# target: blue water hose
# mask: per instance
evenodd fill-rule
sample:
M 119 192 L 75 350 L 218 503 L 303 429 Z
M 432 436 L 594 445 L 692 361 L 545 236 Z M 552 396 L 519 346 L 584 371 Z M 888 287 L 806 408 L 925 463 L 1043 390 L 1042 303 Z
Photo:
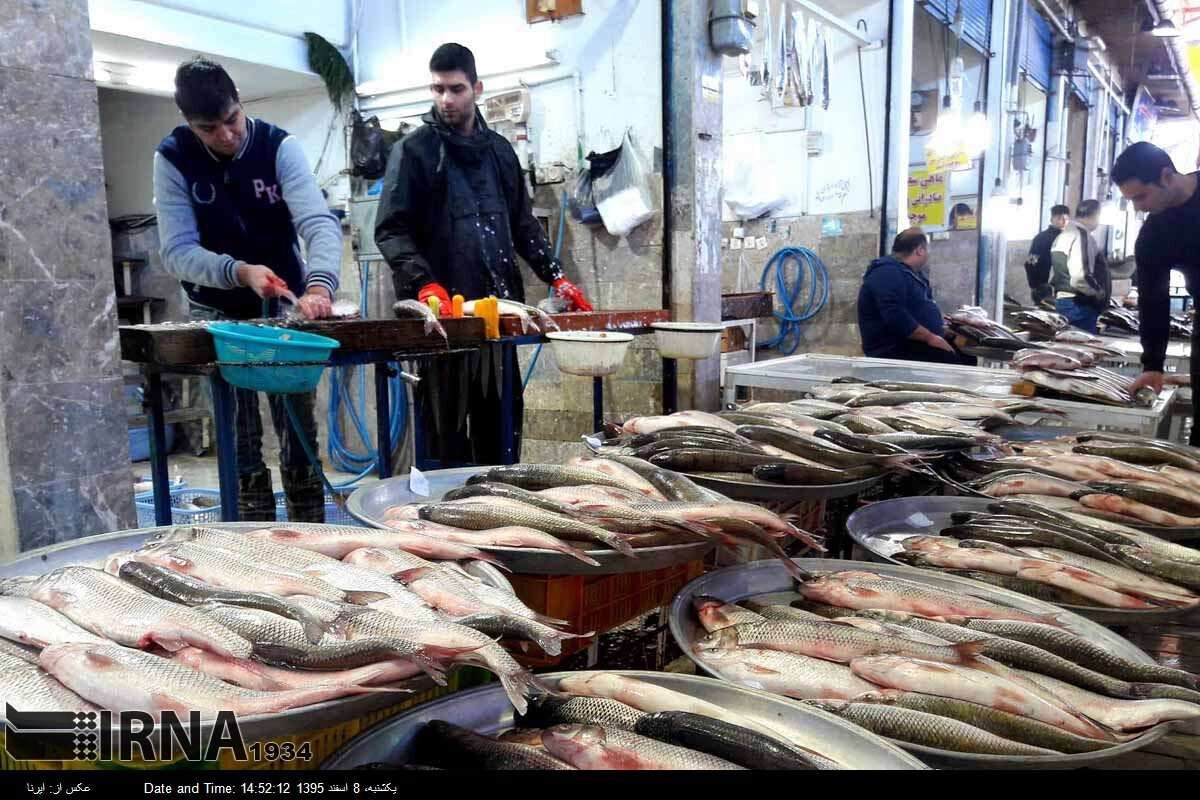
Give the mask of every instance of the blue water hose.
M 565 190 L 562 195 L 560 214 L 554 247 L 554 258 L 559 259 L 564 235 L 565 221 L 568 205 L 568 195 Z M 523 380 L 522 391 L 527 388 L 535 369 L 544 343 L 538 343 Z M 554 296 L 552 286 L 548 291 L 548 297 Z
M 358 384 L 358 403 L 351 396 L 349 367 L 338 367 L 330 372 L 330 391 L 327 422 L 328 432 L 327 452 L 331 463 L 340 471 L 354 473 L 357 477 L 337 486 L 342 489 L 356 483 L 375 469 L 379 453 L 375 447 L 364 419 L 366 415 L 367 379 L 365 367 L 360 370 Z M 407 388 L 398 373 L 388 381 L 391 414 L 389 419 L 390 441 L 394 443 L 402 440 L 405 435 L 408 417 L 408 403 Z M 341 410 L 344 405 L 354 429 L 364 446 L 366 452 L 359 452 L 351 448 L 341 430 Z M 367 269 L 360 269 L 360 304 L 363 309 L 367 308 L 369 288 L 369 273 Z
M 772 311 L 779 324 L 779 334 L 758 346 L 765 348 L 775 348 L 785 355 L 794 354 L 800 346 L 804 325 L 822 311 L 828 303 L 830 290 L 829 274 L 826 267 L 814 251 L 803 247 L 785 247 L 776 252 L 766 264 L 760 280 L 760 291 L 774 291 L 783 309 Z M 801 305 L 799 296 L 807 286 L 807 296 Z

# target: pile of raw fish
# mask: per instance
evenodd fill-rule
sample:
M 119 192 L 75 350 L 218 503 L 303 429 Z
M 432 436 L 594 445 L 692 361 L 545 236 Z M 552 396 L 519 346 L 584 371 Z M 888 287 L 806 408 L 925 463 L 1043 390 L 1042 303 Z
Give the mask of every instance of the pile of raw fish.
M 84 565 L 62 567 L 41 576 L 11 579 L 0 585 L 0 666 L 4 667 L 0 685 L 5 700 L 21 710 L 85 710 L 97 707 L 127 710 L 254 714 L 273 713 L 354 694 L 409 691 L 387 685 L 423 674 L 442 684 L 447 670 L 460 663 L 481 666 L 497 675 L 516 708 L 525 709 L 528 697 L 542 690 L 540 682 L 495 641 L 500 637 L 535 642 L 550 655 L 561 652 L 561 641 L 577 637 L 558 628 L 562 621 L 549 619 L 524 605 L 514 594 L 483 582 L 468 570 L 470 560 L 491 561 L 495 558 L 473 547 L 444 539 L 402 532 L 331 526 L 306 526 L 301 529 L 277 527 L 246 532 L 204 527 L 175 527 L 135 550 L 110 557 L 102 569 Z
M 559 680 L 555 696 L 542 696 L 532 701 L 526 713 L 517 715 L 515 727 L 490 737 L 443 720 L 428 721 L 413 739 L 412 761 L 405 765 L 373 763 L 358 768 L 418 768 L 456 770 L 730 770 L 753 769 L 820 770 L 841 768 L 837 761 L 793 742 L 769 725 L 699 698 L 627 676 L 601 672 L 579 672 Z
M 1091 752 L 1117 745 L 1162 722 L 1200 720 L 1200 677 L 1180 670 L 1132 661 L 1066 629 L 1059 617 L 1037 615 L 913 579 L 856 570 L 816 573 L 798 584 L 797 591 L 729 604 L 720 598 L 698 597 L 693 604 L 707 635 L 692 644 L 693 657 L 726 680 L 808 702 L 901 743 L 969 753 L 1029 757 Z
M 1064 512 L 1137 527 L 1178 529 L 1200 527 L 1200 449 L 1172 442 L 1112 432 L 1091 432 L 1028 445 L 1014 445 L 1021 453 L 993 459 L 961 459 L 955 463 L 956 475 L 963 480 L 978 477 L 971 485 L 976 491 L 991 497 L 1017 496 Z
M 1011 359 L 1012 366 L 1022 372 L 1021 377 L 1041 390 L 1075 399 L 1112 405 L 1151 407 L 1157 398 L 1156 392 L 1145 386 L 1135 394 L 1130 391 L 1134 380 L 1096 364 L 1103 355 L 1119 356 L 1119 352 L 1100 347 L 1093 343 L 1073 343 L 1056 341 L 1038 349 L 1027 349 L 1016 352 Z
M 606 548 L 636 560 L 639 548 L 710 542 L 727 545 L 748 544 L 764 546 L 790 564 L 779 542 L 791 536 L 813 549 L 824 550 L 820 541 L 783 517 L 753 504 L 736 502 L 695 484 L 688 477 L 639 458 L 603 451 L 600 457 L 578 457 L 565 464 L 521 464 L 490 468 L 470 478 L 466 486 L 450 491 L 441 501 L 394 506 L 386 511 L 382 523 L 395 533 L 442 540 L 480 548 L 513 548 L 549 550 L 594 566 L 599 564 L 594 557 Z

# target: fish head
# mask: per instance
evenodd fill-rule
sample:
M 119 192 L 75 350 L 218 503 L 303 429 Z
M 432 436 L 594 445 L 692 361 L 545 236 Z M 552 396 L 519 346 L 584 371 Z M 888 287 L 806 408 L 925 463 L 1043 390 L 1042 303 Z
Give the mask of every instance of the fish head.
M 191 541 L 195 540 L 200 534 L 201 529 L 193 526 L 173 526 L 166 530 L 153 536 L 148 539 L 143 549 L 147 546 L 162 543 L 175 543 Z
M 804 705 L 837 715 L 840 715 L 849 705 L 849 701 L 839 700 L 817 699 L 807 699 L 802 701 Z
M 709 651 L 724 651 L 733 650 L 738 647 L 738 635 L 735 627 L 726 627 L 713 630 L 696 642 L 695 647 L 700 650 Z

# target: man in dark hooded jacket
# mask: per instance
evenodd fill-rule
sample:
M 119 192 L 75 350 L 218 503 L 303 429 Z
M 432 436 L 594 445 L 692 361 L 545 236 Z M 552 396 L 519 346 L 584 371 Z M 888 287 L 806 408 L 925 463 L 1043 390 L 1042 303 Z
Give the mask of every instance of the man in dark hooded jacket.
M 873 261 L 864 276 L 858 299 L 858 317 L 863 350 L 867 357 L 897 359 L 962 365 L 964 361 L 943 336 L 944 324 L 942 313 L 935 301 L 926 271 L 929 255 L 927 237 L 920 228 L 909 228 L 896 237 L 890 255 Z
M 569 310 L 592 311 L 580 289 L 567 280 L 542 228 L 534 217 L 517 156 L 508 140 L 488 128 L 475 103 L 483 90 L 470 49 L 450 42 L 438 48 L 429 62 L 434 106 L 423 118 L 424 125 L 394 145 L 388 161 L 375 229 L 376 244 L 391 268 L 397 298 L 438 298 L 446 311 L 456 293 L 471 301 L 489 296 L 526 302 L 525 291 L 517 259 L 518 254 L 567 304 Z M 490 347 L 476 353 L 432 360 L 419 389 L 424 441 L 418 458 L 440 458 L 441 463 L 500 463 L 502 456 L 499 371 Z M 505 374 L 515 400 L 513 425 L 519 439 L 523 410 L 520 378 L 512 368 Z

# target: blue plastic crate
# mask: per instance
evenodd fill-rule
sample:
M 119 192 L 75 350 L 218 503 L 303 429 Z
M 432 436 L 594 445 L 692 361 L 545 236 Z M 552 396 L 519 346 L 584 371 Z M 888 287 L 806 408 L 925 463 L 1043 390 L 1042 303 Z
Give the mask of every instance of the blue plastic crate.
M 207 489 L 180 488 L 171 490 L 170 499 L 172 510 L 172 524 L 201 524 L 221 521 L 220 495 L 219 491 Z M 151 527 L 156 525 L 153 492 L 135 495 L 135 506 L 137 513 L 139 527 Z M 211 507 L 197 509 L 187 508 L 191 503 L 201 498 L 212 501 Z
M 327 489 L 325 495 L 325 520 L 326 524 L 366 527 L 363 523 L 351 516 L 347 510 L 338 508 Z M 276 521 L 281 522 L 289 521 L 286 504 L 286 494 L 282 491 L 277 491 L 275 495 L 276 509 Z

